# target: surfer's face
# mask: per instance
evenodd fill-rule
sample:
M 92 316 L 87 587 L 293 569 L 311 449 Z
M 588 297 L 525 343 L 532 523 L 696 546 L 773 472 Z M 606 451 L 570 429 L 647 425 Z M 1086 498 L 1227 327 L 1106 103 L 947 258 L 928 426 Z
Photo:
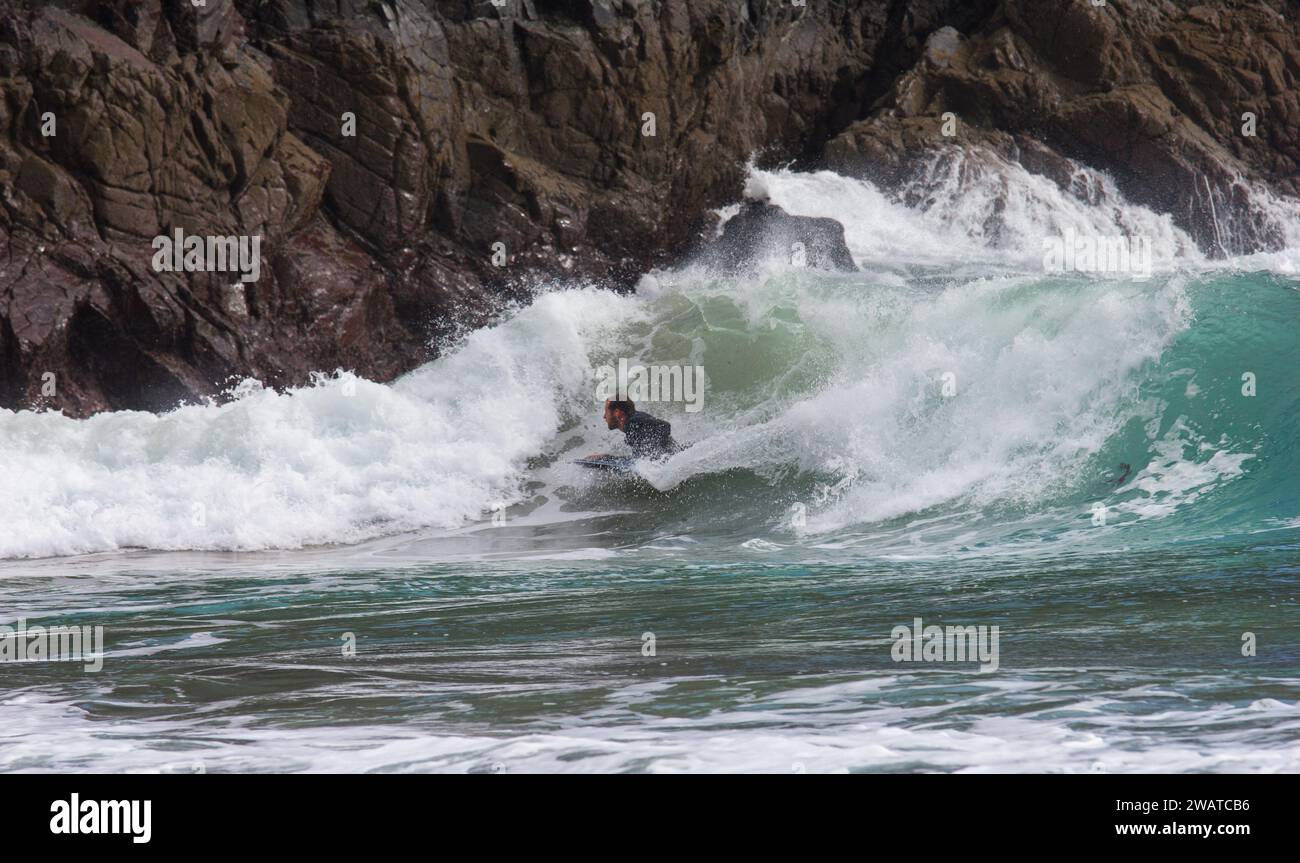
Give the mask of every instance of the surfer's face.
M 604 418 L 607 424 L 608 429 L 613 430 L 621 428 L 622 413 L 611 408 L 609 402 L 606 402 L 604 412 Z

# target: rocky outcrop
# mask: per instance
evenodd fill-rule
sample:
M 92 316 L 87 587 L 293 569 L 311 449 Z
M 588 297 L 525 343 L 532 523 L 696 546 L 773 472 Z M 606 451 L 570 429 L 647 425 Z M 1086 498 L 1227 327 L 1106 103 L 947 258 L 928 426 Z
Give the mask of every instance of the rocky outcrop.
M 1044 175 L 1062 175 L 1067 155 L 1110 171 L 1130 196 L 1170 213 L 1201 240 L 1222 242 L 1222 218 L 1237 218 L 1233 244 L 1267 246 L 1277 235 L 1251 208 L 1244 182 L 1298 194 L 1296 4 L 1273 0 L 1245 6 L 1074 0 L 924 0 L 859 4 L 697 0 L 340 0 L 59 0 L 0 0 L 0 406 L 47 406 L 82 415 L 109 408 L 156 409 L 221 393 L 231 380 L 252 375 L 273 386 L 303 383 L 313 371 L 347 368 L 384 381 L 433 356 L 443 335 L 486 322 L 501 305 L 556 277 L 625 287 L 648 267 L 669 262 L 699 240 L 707 211 L 738 199 L 748 159 L 827 164 L 897 184 L 936 143 L 955 143 L 937 131 L 948 110 L 959 118 L 959 145 L 996 147 Z M 157 269 L 154 242 L 177 232 L 198 237 L 259 237 L 261 266 L 256 282 L 229 271 Z M 1258 137 L 1236 135 L 1243 110 L 1258 115 Z
M 881 41 L 897 26 L 882 8 L 802 8 L 776 3 L 509 0 L 507 4 L 434 0 L 208 0 L 204 6 L 158 0 L 65 0 L 57 3 L 0 1 L 0 182 L 4 186 L 0 255 L 0 406 L 52 406 L 80 415 L 107 408 L 158 408 L 220 393 L 232 378 L 252 375 L 272 385 L 304 382 L 312 371 L 349 368 L 383 381 L 431 357 L 441 334 L 477 324 L 540 280 L 563 277 L 623 284 L 694 239 L 693 223 L 705 210 L 735 197 L 750 153 L 767 148 L 787 158 L 842 125 L 841 103 L 854 100 Z M 257 282 L 242 282 L 228 273 L 157 271 L 151 266 L 154 238 L 178 230 L 197 236 L 260 236 L 263 262 Z
M 723 272 L 735 273 L 773 259 L 789 264 L 833 271 L 852 272 L 858 271 L 845 242 L 843 225 L 834 219 L 790 215 L 782 209 L 765 201 L 754 201 L 747 203 L 724 224 L 720 237 L 706 247 L 699 257 L 700 263 Z
M 837 170 L 861 173 L 893 189 L 916 179 L 943 150 L 954 147 L 993 150 L 1070 189 L 1068 158 L 1108 171 L 1127 198 L 1172 216 L 1208 254 L 1225 255 L 1278 247 L 1282 227 L 1259 203 L 1251 186 L 1300 197 L 1300 6 L 1294 3 L 1200 4 L 1115 0 L 1099 6 L 1073 0 L 1004 0 L 986 22 L 964 34 L 949 26 L 930 33 L 915 64 L 825 148 L 825 164 Z

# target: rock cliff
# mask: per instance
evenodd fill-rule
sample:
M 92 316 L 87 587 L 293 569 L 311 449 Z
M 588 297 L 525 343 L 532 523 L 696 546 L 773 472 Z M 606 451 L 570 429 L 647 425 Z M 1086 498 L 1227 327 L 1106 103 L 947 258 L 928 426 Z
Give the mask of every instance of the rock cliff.
M 278 387 L 342 367 L 385 381 L 434 356 L 440 337 L 487 321 L 506 302 L 553 278 L 588 279 L 619 289 L 650 266 L 669 262 L 698 240 L 707 210 L 739 199 L 747 160 L 782 161 L 867 175 L 888 188 L 910 180 L 922 159 L 947 147 L 988 148 L 1068 186 L 1068 157 L 1108 171 L 1128 196 L 1171 215 L 1213 255 L 1277 246 L 1281 236 L 1253 204 L 1253 188 L 1300 196 L 1300 4 L 1286 0 L 1200 4 L 1122 0 L 935 0 L 848 3 L 688 0 L 247 0 L 0 0 L 0 407 L 53 407 L 75 415 L 125 408 L 156 410 L 221 393 L 232 380 L 251 375 Z M 261 267 L 255 282 L 236 273 L 157 268 L 158 239 L 178 232 L 199 238 L 259 236 Z M 1255 115 L 1258 134 L 1242 135 L 1244 113 Z M 958 119 L 955 134 L 942 134 L 945 113 Z

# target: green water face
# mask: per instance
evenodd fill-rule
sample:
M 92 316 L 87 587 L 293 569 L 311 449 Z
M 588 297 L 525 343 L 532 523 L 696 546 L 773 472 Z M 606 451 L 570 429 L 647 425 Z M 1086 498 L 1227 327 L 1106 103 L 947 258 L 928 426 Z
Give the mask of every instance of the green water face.
M 558 496 L 573 511 L 627 511 L 617 531 L 651 530 L 788 542 L 844 542 L 879 551 L 921 541 L 931 550 L 1076 541 L 1088 548 L 1194 540 L 1289 524 L 1299 511 L 1295 419 L 1300 399 L 1293 372 L 1300 360 L 1300 295 L 1292 283 L 1270 274 L 1172 275 L 1134 282 L 992 278 L 939 292 L 920 278 L 899 284 L 789 273 L 750 284 L 743 294 L 723 283 L 688 280 L 649 309 L 617 344 L 637 358 L 702 365 L 710 376 L 704 409 L 694 415 L 671 403 L 649 406 L 695 446 L 660 470 L 646 469 L 649 482 L 592 486 L 561 475 L 534 486 L 533 504 Z M 579 429 L 590 404 L 577 397 L 570 423 Z M 801 508 L 806 523 L 793 525 L 792 508 Z

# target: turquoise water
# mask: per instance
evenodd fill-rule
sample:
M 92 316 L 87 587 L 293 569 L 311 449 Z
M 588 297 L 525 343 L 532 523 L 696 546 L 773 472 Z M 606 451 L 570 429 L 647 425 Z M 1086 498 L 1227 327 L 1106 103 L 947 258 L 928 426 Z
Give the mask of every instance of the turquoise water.
M 339 375 L 292 394 L 250 389 L 236 403 L 76 422 L 49 415 L 0 413 L 0 465 L 12 479 L 0 542 L 0 622 L 103 624 L 107 651 L 100 673 L 72 663 L 0 663 L 6 722 L 0 729 L 0 770 L 891 771 L 1292 771 L 1300 769 L 1300 431 L 1300 282 L 1285 275 L 1200 269 L 1122 280 L 881 266 L 850 277 L 779 271 L 724 281 L 688 270 L 661 275 L 633 298 L 579 288 L 559 289 L 388 388 Z M 690 449 L 636 480 L 605 479 L 568 464 L 573 457 L 618 443 L 600 424 L 588 371 L 619 356 L 704 365 L 710 380 L 703 411 L 655 405 Z M 919 617 L 927 624 L 999 627 L 997 670 L 981 673 L 977 662 L 895 662 L 893 629 Z

